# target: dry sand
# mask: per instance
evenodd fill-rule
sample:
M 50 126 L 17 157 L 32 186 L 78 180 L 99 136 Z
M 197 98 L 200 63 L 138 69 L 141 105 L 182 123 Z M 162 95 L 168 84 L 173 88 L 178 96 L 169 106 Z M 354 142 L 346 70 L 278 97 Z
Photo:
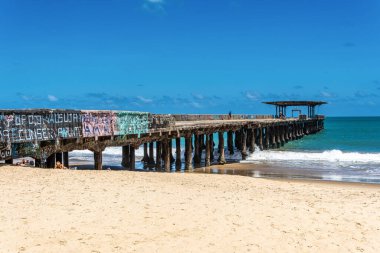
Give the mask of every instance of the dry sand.
M 48 170 L 5 166 L 0 168 L 0 252 L 76 252 L 270 252 L 380 252 L 380 186 L 358 184 L 328 183 L 259 179 L 239 176 L 199 174 L 174 174 L 120 171 L 94 171 Z

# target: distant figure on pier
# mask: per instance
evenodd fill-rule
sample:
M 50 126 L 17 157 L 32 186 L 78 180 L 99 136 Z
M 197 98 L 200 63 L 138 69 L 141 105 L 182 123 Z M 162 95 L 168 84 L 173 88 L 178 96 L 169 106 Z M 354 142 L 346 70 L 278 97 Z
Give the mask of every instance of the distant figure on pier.
M 284 113 L 280 112 L 279 118 L 282 119 L 286 119 L 285 115 L 282 114 Z
M 230 120 L 232 117 L 232 112 L 230 110 L 228 115 L 229 117 Z

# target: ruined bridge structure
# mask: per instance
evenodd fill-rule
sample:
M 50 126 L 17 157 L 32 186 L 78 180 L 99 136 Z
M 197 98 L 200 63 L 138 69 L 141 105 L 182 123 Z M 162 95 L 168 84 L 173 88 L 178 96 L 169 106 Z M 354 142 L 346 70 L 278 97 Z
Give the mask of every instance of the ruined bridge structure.
M 38 110 L 0 110 L 0 159 L 8 163 L 13 163 L 13 158 L 26 157 L 34 157 L 36 167 L 54 168 L 56 161 L 62 162 L 68 168 L 68 152 L 75 150 L 91 150 L 94 154 L 95 169 L 102 169 L 102 153 L 106 147 L 122 146 L 122 166 L 129 169 L 135 169 L 135 151 L 140 145 L 144 145 L 144 154 L 143 161 L 145 165 L 161 169 L 170 170 L 171 164 L 175 164 L 176 168 L 181 167 L 181 138 L 185 139 L 184 165 L 186 170 L 202 164 L 209 167 L 212 163 L 225 164 L 225 133 L 227 133 L 226 144 L 227 152 L 232 153 L 237 150 L 241 153 L 243 159 L 258 146 L 261 150 L 277 148 L 289 141 L 301 138 L 305 135 L 315 133 L 324 128 L 324 116 L 318 116 L 281 119 L 271 115 L 191 115 L 155 114 L 144 112 L 118 111 L 49 110 L 41 109 Z M 213 134 L 218 134 L 219 146 L 214 148 Z M 219 158 L 214 162 L 213 149 L 218 148 Z M 172 143 L 175 143 L 175 155 L 172 154 Z M 202 155 L 205 149 L 204 158 Z

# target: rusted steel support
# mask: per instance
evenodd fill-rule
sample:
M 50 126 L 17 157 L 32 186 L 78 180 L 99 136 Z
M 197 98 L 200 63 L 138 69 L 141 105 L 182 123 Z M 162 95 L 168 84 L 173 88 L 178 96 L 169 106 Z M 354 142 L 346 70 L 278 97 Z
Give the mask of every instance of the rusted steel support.
M 153 166 L 155 165 L 154 154 L 154 142 L 150 142 L 149 145 L 149 158 L 148 165 Z
M 143 157 L 141 161 L 145 163 L 146 165 L 149 161 L 148 150 L 148 143 L 144 143 L 143 146 L 143 151 L 144 153 Z
M 264 149 L 263 142 L 263 127 L 261 127 L 257 130 L 259 130 L 259 135 L 260 133 L 259 138 L 259 146 L 260 150 L 263 150 Z
M 157 169 L 161 169 L 162 163 L 161 157 L 162 155 L 162 143 L 160 141 L 156 141 L 156 167 Z
M 180 169 L 181 165 L 181 147 L 180 138 L 178 138 L 180 137 L 176 138 L 176 165 L 177 169 L 179 167 Z
M 233 139 L 233 133 L 231 130 L 227 132 L 227 143 L 229 154 L 232 155 L 234 154 Z
M 69 153 L 67 152 L 63 152 L 63 163 L 64 167 L 69 168 Z
M 94 168 L 97 170 L 102 170 L 102 151 L 94 151 Z
M 125 168 L 129 168 L 130 166 L 130 147 L 128 144 L 127 146 L 123 146 L 122 149 L 122 160 L 121 165 Z
M 251 129 L 250 142 L 250 151 L 252 154 L 255 150 L 256 140 L 257 133 L 257 130 L 258 129 L 255 128 Z
M 241 150 L 242 160 L 246 160 L 247 155 L 248 157 L 247 150 L 247 130 L 246 128 L 242 128 L 240 132 L 241 134 Z
M 169 172 L 170 171 L 171 159 L 171 154 L 170 141 L 172 140 L 166 139 L 163 142 L 163 149 L 165 150 L 164 155 L 164 165 L 165 171 Z
M 190 136 L 186 137 L 185 138 L 185 169 L 190 170 L 188 169 L 192 169 L 192 137 Z
M 200 159 L 200 148 L 201 150 L 200 144 L 201 140 L 200 142 L 200 136 L 196 134 L 194 134 L 194 154 L 193 161 L 194 159 L 194 164 L 200 164 L 201 160 Z
M 210 136 L 208 133 L 206 136 L 206 147 L 205 162 L 205 166 L 207 167 L 211 165 L 211 149 L 210 140 Z
M 218 163 L 221 164 L 225 164 L 226 162 L 225 158 L 224 145 L 224 133 L 222 132 L 218 132 L 219 144 L 219 154 Z
M 136 148 L 132 145 L 130 145 L 130 169 L 133 170 L 135 169 L 135 158 L 136 160 L 135 154 L 135 150 Z

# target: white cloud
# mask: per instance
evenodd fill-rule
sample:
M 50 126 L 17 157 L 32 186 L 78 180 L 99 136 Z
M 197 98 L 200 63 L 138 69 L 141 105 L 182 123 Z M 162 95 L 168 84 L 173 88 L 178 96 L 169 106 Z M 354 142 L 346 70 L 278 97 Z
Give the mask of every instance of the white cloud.
M 256 93 L 253 93 L 248 91 L 246 92 L 245 93 L 245 97 L 249 99 L 250 100 L 256 101 L 260 99 L 261 95 L 260 97 L 260 94 Z
M 138 99 L 142 102 L 148 104 L 146 103 L 151 103 L 154 101 L 151 99 L 140 96 L 137 96 Z
M 148 11 L 155 12 L 163 12 L 166 10 L 164 9 L 165 1 L 163 0 L 144 0 L 142 6 L 142 8 Z
M 48 100 L 52 102 L 54 102 L 58 101 L 58 98 L 56 96 L 52 95 L 48 95 Z

